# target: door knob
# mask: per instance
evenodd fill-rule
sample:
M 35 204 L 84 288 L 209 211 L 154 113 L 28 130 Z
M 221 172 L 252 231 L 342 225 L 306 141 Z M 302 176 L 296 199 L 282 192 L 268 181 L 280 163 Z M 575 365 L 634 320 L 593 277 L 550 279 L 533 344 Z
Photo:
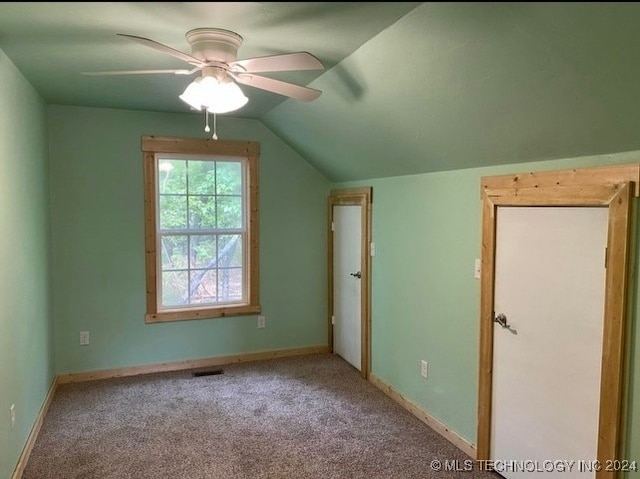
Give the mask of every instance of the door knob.
M 499 324 L 504 328 L 506 328 L 508 327 L 507 318 L 505 314 L 501 313 L 494 318 L 494 322 L 498 323 Z
M 513 334 L 517 335 L 517 331 L 511 327 L 512 326 L 508 324 L 508 321 L 506 315 L 502 313 L 499 313 L 498 315 L 494 317 L 493 321 L 498 324 L 504 329 L 506 329 Z
M 359 271 L 355 273 L 350 273 L 351 276 L 355 277 L 360 279 L 362 276 L 360 271 Z

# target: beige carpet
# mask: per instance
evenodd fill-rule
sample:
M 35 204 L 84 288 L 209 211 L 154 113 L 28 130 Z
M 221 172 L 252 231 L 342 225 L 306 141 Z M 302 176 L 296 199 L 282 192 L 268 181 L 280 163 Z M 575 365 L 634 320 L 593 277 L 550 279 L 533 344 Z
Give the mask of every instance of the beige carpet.
M 24 474 L 23 479 L 72 479 L 76 478 L 131 479 L 330 478 L 368 479 L 379 478 L 497 478 L 495 474 L 479 471 L 437 472 L 430 469 L 431 460 L 469 460 L 467 456 L 360 377 L 357 371 L 337 356 L 314 355 L 226 366 L 222 375 L 195 378 L 187 371 L 64 385 L 58 389 Z

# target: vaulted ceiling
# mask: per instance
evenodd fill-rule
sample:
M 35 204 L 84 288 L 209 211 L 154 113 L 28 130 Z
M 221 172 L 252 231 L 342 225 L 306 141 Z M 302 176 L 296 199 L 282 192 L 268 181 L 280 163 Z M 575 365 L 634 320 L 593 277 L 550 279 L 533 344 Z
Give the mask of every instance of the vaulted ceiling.
M 316 54 L 328 69 L 324 72 L 296 72 L 271 76 L 323 90 L 323 96 L 309 104 L 246 87 L 249 104 L 232 115 L 260 119 L 332 180 L 350 180 L 625 151 L 640 150 L 640 4 L 636 3 L 308 3 L 0 3 L 0 46 L 48 103 L 165 111 L 187 111 L 177 97 L 189 80 L 173 76 L 96 78 L 79 76 L 79 71 L 116 69 L 183 68 L 181 62 L 114 35 L 118 32 L 144 36 L 189 52 L 183 33 L 192 28 L 210 26 L 234 30 L 246 38 L 240 52 L 241 58 L 304 50 Z
M 640 150 L 640 4 L 592 3 L 524 3 L 460 3 L 422 4 L 309 85 L 325 91 L 313 105 L 287 101 L 266 115 L 263 121 L 333 180 L 363 179 L 500 164 Z
M 0 4 L 0 47 L 33 85 L 48 103 L 158 111 L 188 112 L 188 107 L 177 97 L 194 78 L 171 75 L 100 77 L 87 77 L 79 73 L 89 71 L 159 69 L 181 69 L 189 66 L 185 62 L 115 35 L 121 33 L 146 37 L 187 53 L 191 52 L 184 33 L 194 28 L 213 27 L 235 31 L 245 39 L 238 52 L 240 59 L 299 51 L 309 51 L 318 57 L 328 70 L 417 5 L 417 2 L 337 3 L 311 2 L 152 2 L 17 2 Z M 245 87 L 249 103 L 233 115 L 256 119 L 284 100 L 283 96 Z M 304 85 L 322 73 L 317 71 L 266 74 L 272 77 Z

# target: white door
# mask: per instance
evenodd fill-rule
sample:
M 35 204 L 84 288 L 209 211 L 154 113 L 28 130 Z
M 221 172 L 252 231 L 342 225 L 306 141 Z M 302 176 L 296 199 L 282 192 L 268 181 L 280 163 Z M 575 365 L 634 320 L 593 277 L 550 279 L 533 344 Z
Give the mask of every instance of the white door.
M 499 207 L 497 214 L 494 309 L 496 315 L 505 314 L 508 328 L 494 322 L 491 446 L 491 458 L 504 468 L 500 473 L 508 479 L 536 476 L 571 478 L 595 477 L 594 472 L 581 471 L 579 462 L 596 460 L 603 328 L 605 279 L 605 253 L 608 225 L 608 209 L 593 207 Z M 548 461 L 576 460 L 571 472 L 536 472 L 541 469 L 554 469 Z
M 333 236 L 333 307 L 334 325 L 333 330 L 334 352 L 339 355 L 359 370 L 361 369 L 361 226 L 362 213 L 361 206 L 333 206 L 334 231 Z

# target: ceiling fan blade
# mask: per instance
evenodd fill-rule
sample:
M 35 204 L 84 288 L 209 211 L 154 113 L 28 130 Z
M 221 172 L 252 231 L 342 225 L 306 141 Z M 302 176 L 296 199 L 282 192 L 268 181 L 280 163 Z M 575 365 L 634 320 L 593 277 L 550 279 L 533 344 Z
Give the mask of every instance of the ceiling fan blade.
M 318 90 L 266 77 L 249 74 L 236 74 L 230 73 L 233 78 L 239 83 L 279 94 L 303 101 L 312 101 L 318 98 L 322 92 Z
M 250 73 L 265 72 L 293 71 L 312 70 L 321 70 L 325 68 L 320 61 L 314 56 L 306 51 L 286 54 L 269 56 L 252 58 L 236 61 L 229 64 L 230 67 L 239 66 L 245 71 Z
M 137 70 L 115 71 L 84 72 L 80 73 L 89 76 L 101 76 L 124 75 L 133 75 L 156 74 L 167 74 L 184 75 L 188 75 L 193 73 L 198 70 L 191 70 L 181 69 L 177 70 L 168 69 L 164 70 Z
M 192 64 L 202 65 L 204 61 L 168 46 L 147 38 L 120 33 L 116 35 L 128 38 L 136 42 L 172 56 Z

